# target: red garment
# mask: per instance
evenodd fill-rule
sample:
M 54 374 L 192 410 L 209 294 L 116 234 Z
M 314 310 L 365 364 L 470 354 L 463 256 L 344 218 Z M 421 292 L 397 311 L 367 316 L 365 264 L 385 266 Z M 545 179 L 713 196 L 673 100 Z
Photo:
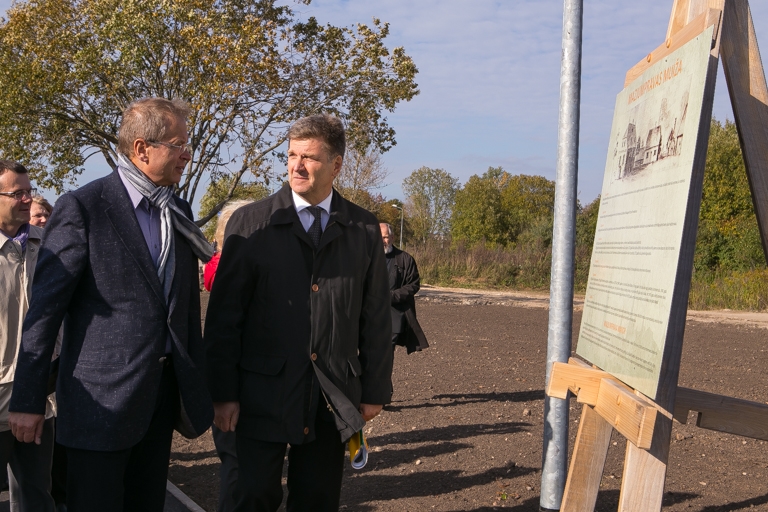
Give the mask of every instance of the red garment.
M 210 292 L 212 287 L 215 276 L 219 262 L 221 254 L 221 252 L 216 252 L 205 266 L 204 269 L 204 286 L 206 290 Z

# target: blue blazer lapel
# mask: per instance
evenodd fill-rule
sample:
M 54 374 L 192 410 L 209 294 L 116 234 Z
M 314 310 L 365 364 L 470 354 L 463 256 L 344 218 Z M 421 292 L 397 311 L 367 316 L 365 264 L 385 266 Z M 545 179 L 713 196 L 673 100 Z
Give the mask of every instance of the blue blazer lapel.
M 151 286 L 161 303 L 167 307 L 162 287 L 153 261 L 135 214 L 133 206 L 118 173 L 114 171 L 106 181 L 101 198 L 110 205 L 104 210 L 117 235 L 125 246 L 127 252 L 132 256 L 140 270 Z

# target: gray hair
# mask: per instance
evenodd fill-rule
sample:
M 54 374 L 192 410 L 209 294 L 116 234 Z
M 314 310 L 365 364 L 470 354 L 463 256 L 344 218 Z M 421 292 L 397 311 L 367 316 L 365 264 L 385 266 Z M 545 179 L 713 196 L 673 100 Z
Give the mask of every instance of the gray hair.
M 159 141 L 164 138 L 169 123 L 176 118 L 186 122 L 191 110 L 184 101 L 177 99 L 170 100 L 157 97 L 150 97 L 137 100 L 128 105 L 124 111 L 118 136 L 118 151 L 129 157 L 133 156 L 133 142 L 140 138 Z
M 0 175 L 4 174 L 5 172 L 9 171 L 13 172 L 17 174 L 28 174 L 28 170 L 21 164 L 17 162 L 10 160 L 4 159 L 0 159 Z
M 345 138 L 345 131 L 342 123 L 337 117 L 327 114 L 321 114 L 304 117 L 296 121 L 290 128 L 288 132 L 288 139 L 291 140 L 321 139 L 325 144 L 327 150 L 330 154 L 331 158 L 338 156 L 344 156 L 346 143 Z
M 52 206 L 43 196 L 39 195 L 35 195 L 33 196 L 32 197 L 32 201 L 37 204 L 44 208 L 47 212 L 49 214 L 53 213 L 52 212 L 53 207 Z
M 387 227 L 390 237 L 394 235 L 394 230 L 392 225 L 391 224 L 382 222 L 379 226 L 384 225 Z
M 235 200 L 227 203 L 222 209 L 218 218 L 214 237 L 219 248 L 222 248 L 224 243 L 224 237 L 227 224 L 232 214 L 238 209 L 254 202 L 253 200 Z

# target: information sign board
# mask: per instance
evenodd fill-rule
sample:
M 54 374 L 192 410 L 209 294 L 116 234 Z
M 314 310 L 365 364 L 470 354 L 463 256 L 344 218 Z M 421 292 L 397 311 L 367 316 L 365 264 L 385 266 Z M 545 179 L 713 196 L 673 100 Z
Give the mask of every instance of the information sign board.
M 617 96 L 585 302 L 577 348 L 577 354 L 648 396 L 654 397 L 657 390 L 671 312 L 693 172 L 713 40 L 713 26 L 648 69 Z

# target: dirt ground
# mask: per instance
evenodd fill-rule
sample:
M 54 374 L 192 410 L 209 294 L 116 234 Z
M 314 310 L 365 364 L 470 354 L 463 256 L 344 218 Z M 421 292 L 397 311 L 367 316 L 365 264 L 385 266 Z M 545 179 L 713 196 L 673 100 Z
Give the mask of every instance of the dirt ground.
M 367 426 L 371 455 L 367 466 L 358 472 L 346 466 L 341 503 L 341 511 L 486 511 L 493 510 L 538 511 L 543 423 L 544 374 L 548 316 L 546 296 L 425 288 L 417 299 L 418 315 L 431 345 L 428 350 L 408 356 L 402 348 L 396 352 L 393 379 L 395 392 L 393 404 Z M 670 460 L 663 505 L 664 511 L 701 511 L 768 510 L 768 443 L 696 428 L 693 412 L 687 425 L 674 424 Z M 736 397 L 768 403 L 768 357 L 765 340 L 768 335 L 768 315 L 719 312 L 689 314 L 679 385 Z M 219 466 L 210 433 L 194 441 L 175 438 L 169 479 L 208 512 L 216 511 Z M 617 510 L 625 441 L 614 432 L 596 511 Z M 572 448 L 581 409 L 572 399 L 570 426 Z M 574 320 L 576 334 L 581 317 L 578 310 Z

